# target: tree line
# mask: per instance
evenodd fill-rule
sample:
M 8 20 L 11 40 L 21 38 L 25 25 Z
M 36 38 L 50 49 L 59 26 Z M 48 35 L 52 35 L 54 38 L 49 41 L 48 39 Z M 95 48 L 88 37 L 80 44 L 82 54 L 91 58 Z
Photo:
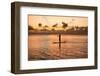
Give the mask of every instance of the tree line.
M 62 22 L 62 26 L 61 26 L 64 32 L 65 31 L 87 31 L 88 29 L 88 27 L 85 27 L 73 26 L 71 28 L 67 29 L 65 29 L 69 27 L 68 24 L 69 23 Z M 44 27 L 42 23 L 38 23 L 38 27 L 42 29 L 40 30 L 29 25 L 28 28 L 28 30 L 32 30 L 37 31 L 35 30 L 44 31 L 48 31 L 49 26 L 48 25 L 44 25 Z M 58 28 L 58 24 L 57 23 L 53 25 L 52 24 L 52 29 L 50 30 L 55 31 L 59 31 L 55 29 Z

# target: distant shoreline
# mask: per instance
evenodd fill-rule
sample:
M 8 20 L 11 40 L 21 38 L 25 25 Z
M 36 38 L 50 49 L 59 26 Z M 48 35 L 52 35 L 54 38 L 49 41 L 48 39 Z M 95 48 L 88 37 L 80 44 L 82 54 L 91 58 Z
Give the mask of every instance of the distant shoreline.
M 69 32 L 61 31 L 38 31 L 32 32 L 34 31 L 29 31 L 28 34 L 31 35 L 43 35 L 47 34 L 45 35 L 57 34 L 70 35 L 88 35 L 88 32 L 78 31 L 71 32 L 73 31 Z

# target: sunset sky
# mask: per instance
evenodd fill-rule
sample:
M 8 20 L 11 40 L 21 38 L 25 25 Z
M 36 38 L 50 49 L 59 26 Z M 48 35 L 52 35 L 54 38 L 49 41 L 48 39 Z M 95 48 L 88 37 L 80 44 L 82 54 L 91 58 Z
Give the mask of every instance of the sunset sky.
M 62 22 L 68 23 L 68 25 L 69 27 L 74 26 L 80 26 L 78 27 L 84 26 L 88 26 L 88 18 L 86 17 L 71 17 L 65 16 L 67 17 L 63 16 L 42 16 L 38 15 L 40 16 L 33 15 L 29 15 L 28 18 L 28 25 L 29 25 L 37 29 L 38 27 L 39 29 L 38 24 L 41 23 L 42 25 L 42 27 L 46 25 L 47 25 L 49 30 L 50 29 L 53 27 L 51 26 L 57 23 L 58 24 L 56 29 L 62 29 Z

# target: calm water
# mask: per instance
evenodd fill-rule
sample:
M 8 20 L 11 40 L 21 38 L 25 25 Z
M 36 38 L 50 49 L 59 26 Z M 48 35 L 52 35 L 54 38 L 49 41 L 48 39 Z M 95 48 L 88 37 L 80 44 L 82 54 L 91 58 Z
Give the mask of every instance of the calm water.
M 62 35 L 61 38 L 61 42 L 64 42 L 62 43 L 56 43 L 54 42 L 59 42 L 59 38 L 58 35 L 29 35 L 29 39 L 28 43 L 29 41 L 28 48 L 28 59 L 31 60 L 41 60 L 56 59 L 63 59 L 78 58 L 87 58 L 87 51 L 88 53 L 87 46 L 87 36 L 85 35 Z

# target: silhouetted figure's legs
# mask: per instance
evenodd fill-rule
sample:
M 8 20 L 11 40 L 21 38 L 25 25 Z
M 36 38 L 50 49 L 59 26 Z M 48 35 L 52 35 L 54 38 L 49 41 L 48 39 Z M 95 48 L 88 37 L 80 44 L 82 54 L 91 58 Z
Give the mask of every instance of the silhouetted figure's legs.
M 61 34 L 59 34 L 59 50 L 61 50 Z

